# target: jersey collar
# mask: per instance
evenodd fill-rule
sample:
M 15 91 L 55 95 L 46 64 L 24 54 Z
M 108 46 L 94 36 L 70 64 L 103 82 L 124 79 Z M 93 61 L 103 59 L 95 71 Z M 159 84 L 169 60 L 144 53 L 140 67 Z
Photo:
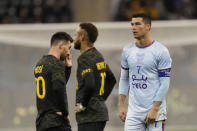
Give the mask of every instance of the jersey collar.
M 145 46 L 139 46 L 136 41 L 135 45 L 139 48 L 145 48 L 150 46 L 156 41 L 154 40 L 153 39 L 152 43 L 149 44 Z

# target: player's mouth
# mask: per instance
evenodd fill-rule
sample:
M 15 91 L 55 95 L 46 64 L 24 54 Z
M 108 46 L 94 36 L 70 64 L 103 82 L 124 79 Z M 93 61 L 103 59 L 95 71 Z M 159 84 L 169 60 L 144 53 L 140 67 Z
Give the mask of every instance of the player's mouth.
M 138 33 L 134 31 L 133 34 L 136 35 Z

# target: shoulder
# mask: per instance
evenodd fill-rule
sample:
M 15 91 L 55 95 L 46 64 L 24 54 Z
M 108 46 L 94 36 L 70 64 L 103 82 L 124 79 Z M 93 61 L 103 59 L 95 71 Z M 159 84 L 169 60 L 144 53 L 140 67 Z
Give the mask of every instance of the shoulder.
M 156 40 L 154 45 L 156 50 L 158 50 L 160 52 L 167 51 L 168 53 L 168 48 L 164 45 L 161 43 L 157 41 Z
M 122 53 L 123 56 L 128 56 L 128 55 L 131 50 L 131 49 L 135 47 L 135 43 L 131 43 L 127 45 L 123 48 Z
M 85 53 L 79 56 L 77 62 L 78 60 L 78 64 L 83 64 L 81 63 L 86 64 L 90 64 L 95 62 L 99 60 L 104 60 L 103 55 L 95 48 L 92 49 Z
M 80 69 L 85 68 L 87 66 L 91 64 L 89 64 L 91 61 L 87 55 L 81 55 L 83 56 L 79 56 L 77 60 L 79 70 Z
M 135 48 L 135 42 L 133 43 L 128 44 L 123 48 L 123 52 L 125 52 L 133 48 L 134 46 Z
M 157 41 L 155 41 L 155 44 L 154 42 L 152 50 L 156 56 L 160 57 L 164 56 L 169 55 L 169 52 L 167 47 L 161 43 Z
M 46 56 L 44 56 L 37 62 L 36 67 L 40 66 L 41 68 L 41 66 L 45 68 L 43 69 L 48 69 L 50 64 L 48 57 L 47 59 Z
M 87 58 L 87 56 L 85 55 L 80 55 L 77 60 L 78 64 L 83 63 Z
M 53 71 L 61 71 L 65 69 L 65 64 L 64 66 L 63 62 L 56 58 L 52 56 L 48 56 L 47 58 L 46 56 L 46 62 L 47 60 L 46 64 L 49 69 Z
M 168 48 L 164 45 L 159 42 L 156 42 L 155 45 L 154 51 L 155 50 L 154 52 L 157 54 L 158 57 L 156 57 L 160 60 L 163 59 L 167 59 L 171 60 L 170 54 Z
M 103 57 L 102 53 L 98 50 L 95 48 L 94 53 L 95 55 L 99 57 Z

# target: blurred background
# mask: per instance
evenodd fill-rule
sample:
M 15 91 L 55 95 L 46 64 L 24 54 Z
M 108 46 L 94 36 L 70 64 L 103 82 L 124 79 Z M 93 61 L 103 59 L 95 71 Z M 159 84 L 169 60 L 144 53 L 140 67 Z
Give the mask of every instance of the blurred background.
M 117 115 L 118 84 L 120 75 L 120 64 L 122 48 L 126 45 L 134 41 L 130 28 L 130 17 L 135 13 L 146 13 L 150 15 L 153 20 L 151 35 L 153 39 L 162 43 L 168 47 L 173 61 L 172 66 L 171 84 L 167 97 L 168 112 L 167 131 L 197 131 L 197 104 L 196 100 L 197 84 L 197 31 L 197 1 L 193 0 L 0 0 L 0 91 L 0 131 L 35 131 L 36 106 L 35 105 L 35 83 L 33 73 L 33 69 L 37 61 L 45 54 L 47 54 L 50 44 L 50 39 L 53 33 L 57 31 L 65 31 L 74 36 L 75 30 L 80 22 L 88 21 L 93 23 L 99 28 L 99 36 L 95 45 L 101 52 L 110 66 L 116 77 L 117 81 L 115 88 L 106 103 L 109 110 L 110 120 L 107 124 L 105 131 L 123 131 L 123 124 L 119 119 Z M 73 66 L 71 76 L 67 86 L 67 90 L 72 128 L 75 131 L 77 126 L 74 113 L 76 79 L 75 76 L 77 67 L 76 62 L 79 52 L 72 48 L 71 52 L 73 55 Z M 126 102 L 125 107 L 128 107 Z
M 0 0 L 0 23 L 4 24 L 21 23 L 63 23 L 68 22 L 91 21 L 125 21 L 129 20 L 131 16 L 135 13 L 146 13 L 150 15 L 153 20 L 158 20 L 193 19 L 197 18 L 197 2 L 194 0 Z

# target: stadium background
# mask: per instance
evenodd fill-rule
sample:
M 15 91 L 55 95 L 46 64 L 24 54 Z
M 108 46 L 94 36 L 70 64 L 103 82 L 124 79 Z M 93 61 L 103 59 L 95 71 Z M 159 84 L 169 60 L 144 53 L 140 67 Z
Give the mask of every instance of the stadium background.
M 65 31 L 69 33 L 73 36 L 78 23 L 84 21 L 91 21 L 95 23 L 99 29 L 99 34 L 98 41 L 94 44 L 103 54 L 115 74 L 117 80 L 119 80 L 120 72 L 120 61 L 122 48 L 127 44 L 134 41 L 130 28 L 130 24 L 128 16 L 135 12 L 145 12 L 150 14 L 154 20 L 151 35 L 154 39 L 161 42 L 168 47 L 173 60 L 172 69 L 172 76 L 170 89 L 167 96 L 168 110 L 168 116 L 167 127 L 168 131 L 197 131 L 197 104 L 196 100 L 197 70 L 196 71 L 197 63 L 197 29 L 196 12 L 196 2 L 193 0 L 157 0 L 157 2 L 153 0 L 92 0 L 18 0 L 1 0 L 0 3 L 0 56 L 0 131 L 10 131 L 14 130 L 21 131 L 35 131 L 35 125 L 36 110 L 35 105 L 35 84 L 33 74 L 33 68 L 38 59 L 43 55 L 47 53 L 49 46 L 50 38 L 53 33 L 57 31 Z M 123 131 L 123 124 L 119 119 L 117 115 L 117 102 L 118 82 L 107 102 L 109 110 L 110 120 L 107 125 L 106 131 Z M 73 59 L 73 65 L 71 77 L 68 84 L 68 93 L 71 121 L 74 131 L 76 130 L 76 123 L 74 115 L 76 60 L 80 53 L 72 49 Z M 139 9 L 133 10 L 133 7 L 139 7 Z

